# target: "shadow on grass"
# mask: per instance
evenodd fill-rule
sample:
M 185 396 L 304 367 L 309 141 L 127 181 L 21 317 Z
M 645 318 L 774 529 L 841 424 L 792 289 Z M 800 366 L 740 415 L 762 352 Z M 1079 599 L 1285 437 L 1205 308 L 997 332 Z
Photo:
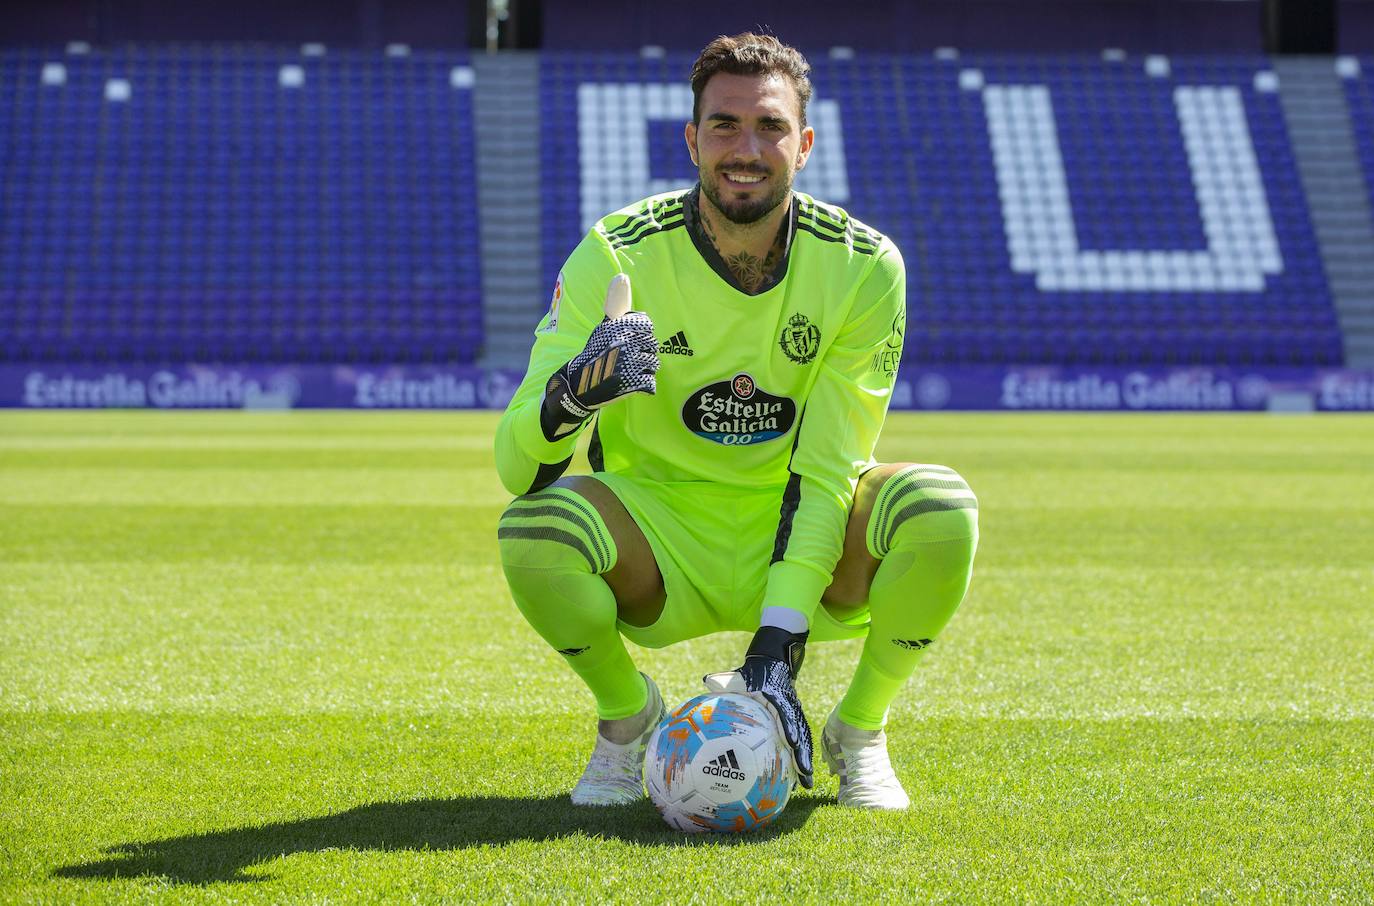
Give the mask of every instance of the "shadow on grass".
M 670 830 L 647 801 L 630 805 L 579 809 L 563 795 L 543 798 L 475 797 L 372 803 L 333 815 L 106 847 L 100 860 L 56 868 L 53 877 L 84 879 L 156 877 L 187 884 L 260 881 L 271 878 L 243 873 L 248 868 L 284 855 L 333 849 L 393 851 L 456 849 L 521 841 L 546 841 L 577 835 L 622 840 L 650 846 L 727 846 L 756 844 L 798 829 L 823 799 L 795 797 L 775 824 L 753 835 L 685 835 Z

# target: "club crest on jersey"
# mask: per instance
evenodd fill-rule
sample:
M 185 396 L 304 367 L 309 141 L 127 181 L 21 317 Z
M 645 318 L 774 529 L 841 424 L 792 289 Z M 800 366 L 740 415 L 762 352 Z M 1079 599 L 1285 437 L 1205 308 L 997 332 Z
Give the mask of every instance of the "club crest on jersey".
M 556 281 L 546 319 L 536 331 L 538 333 L 550 333 L 557 329 L 560 305 L 563 292 L 563 276 L 560 272 Z
M 786 434 L 793 426 L 796 416 L 796 404 L 790 398 L 775 396 L 758 387 L 752 376 L 742 372 L 731 379 L 710 384 L 692 393 L 683 406 L 682 418 L 687 428 L 699 437 L 727 446 L 745 445 L 773 440 Z
M 789 359 L 798 364 L 807 364 L 814 359 L 819 349 L 821 337 L 820 329 L 800 313 L 794 313 L 789 319 L 779 338 L 780 347 Z

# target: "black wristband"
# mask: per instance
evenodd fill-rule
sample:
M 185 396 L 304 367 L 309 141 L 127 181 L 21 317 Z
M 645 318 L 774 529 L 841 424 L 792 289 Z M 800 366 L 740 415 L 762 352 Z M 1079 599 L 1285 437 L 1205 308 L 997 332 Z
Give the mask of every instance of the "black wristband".
M 746 653 L 746 659 L 750 657 L 763 657 L 780 661 L 788 665 L 794 678 L 798 674 L 804 660 L 805 644 L 810 632 L 792 633 L 779 627 L 769 626 L 762 626 L 755 634 Z
M 565 364 L 549 378 L 540 414 L 541 429 L 546 441 L 552 442 L 566 436 L 590 417 L 592 411 L 578 402 L 571 392 Z

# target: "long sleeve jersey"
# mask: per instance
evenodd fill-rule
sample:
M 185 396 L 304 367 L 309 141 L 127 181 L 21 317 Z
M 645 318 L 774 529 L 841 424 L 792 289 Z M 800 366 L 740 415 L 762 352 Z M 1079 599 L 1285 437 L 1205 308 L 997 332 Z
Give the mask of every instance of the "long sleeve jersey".
M 591 468 L 664 482 L 704 482 L 756 489 L 777 489 L 780 515 L 764 603 L 814 613 L 842 551 L 847 516 L 859 475 L 869 464 L 885 417 L 901 352 L 905 321 L 905 272 L 901 255 L 891 240 L 834 207 L 795 192 L 785 224 L 785 254 L 772 275 L 752 294 L 743 290 L 699 227 L 698 188 L 656 195 L 611 214 L 596 223 L 564 263 L 549 310 L 536 328 L 529 366 L 497 429 L 496 452 L 499 477 L 511 494 L 527 494 L 554 481 L 567 468 L 581 431 L 593 430 L 588 456 Z M 580 430 L 549 441 L 541 428 L 540 413 L 548 377 L 581 351 L 603 312 L 607 285 L 616 273 L 629 274 L 635 309 L 650 315 L 661 361 L 655 394 L 634 393 L 606 405 Z

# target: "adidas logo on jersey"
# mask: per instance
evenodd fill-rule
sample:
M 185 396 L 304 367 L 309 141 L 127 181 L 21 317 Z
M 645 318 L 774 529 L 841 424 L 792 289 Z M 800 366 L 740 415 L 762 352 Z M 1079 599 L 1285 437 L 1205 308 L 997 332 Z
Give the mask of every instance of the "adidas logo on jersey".
M 683 331 L 679 331 L 673 335 L 662 343 L 659 348 L 659 353 L 663 355 L 678 355 L 693 356 L 694 352 L 688 344 Z
M 702 766 L 702 773 L 737 780 L 744 780 L 746 776 L 740 768 L 733 749 L 732 749 L 719 756 L 711 762 Z

